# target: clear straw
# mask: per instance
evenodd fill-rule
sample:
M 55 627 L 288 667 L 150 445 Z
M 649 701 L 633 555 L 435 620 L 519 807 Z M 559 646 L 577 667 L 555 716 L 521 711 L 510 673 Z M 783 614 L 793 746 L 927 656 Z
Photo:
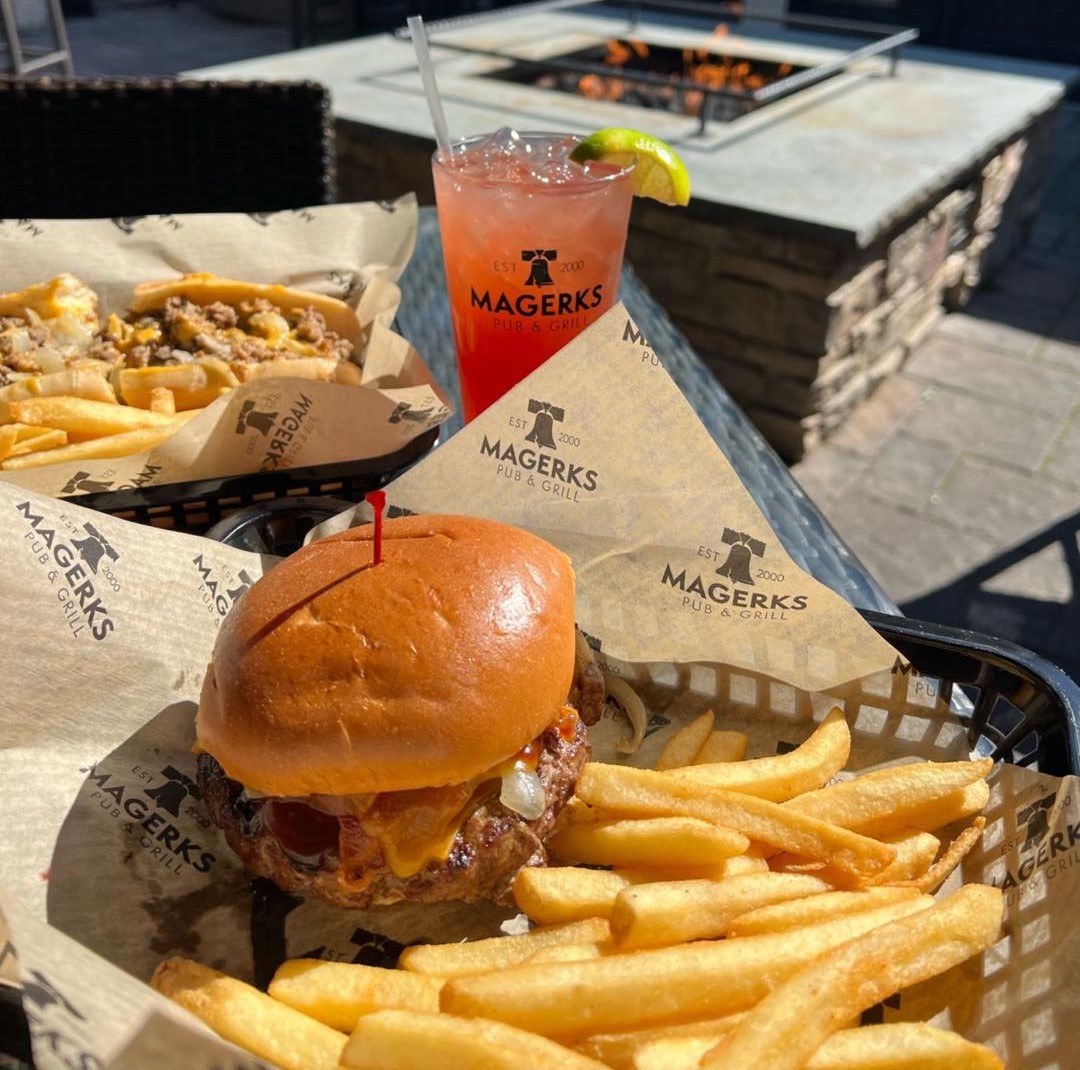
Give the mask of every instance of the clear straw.
M 434 69 L 422 16 L 413 16 L 406 19 L 413 43 L 434 128 L 435 138 L 440 154 L 448 156 L 450 152 L 450 142 L 447 124 L 435 77 Z

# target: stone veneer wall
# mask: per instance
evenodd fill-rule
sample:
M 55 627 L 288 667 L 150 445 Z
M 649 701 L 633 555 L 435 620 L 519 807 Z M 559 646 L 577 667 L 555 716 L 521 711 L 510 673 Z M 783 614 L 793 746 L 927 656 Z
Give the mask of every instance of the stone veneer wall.
M 784 226 L 783 220 L 734 215 L 720 221 L 712 205 L 676 210 L 645 201 L 636 203 L 626 252 L 636 271 L 719 379 L 784 458 L 794 462 L 828 438 L 884 378 L 897 371 L 944 311 L 962 308 L 974 288 L 1025 241 L 1037 212 L 1053 114 L 1049 113 L 1009 143 L 998 147 L 959 181 L 928 194 L 924 203 L 865 248 L 846 246 Z M 433 203 L 428 144 L 421 140 L 339 124 L 338 195 L 343 199 L 386 198 L 414 188 L 423 203 Z

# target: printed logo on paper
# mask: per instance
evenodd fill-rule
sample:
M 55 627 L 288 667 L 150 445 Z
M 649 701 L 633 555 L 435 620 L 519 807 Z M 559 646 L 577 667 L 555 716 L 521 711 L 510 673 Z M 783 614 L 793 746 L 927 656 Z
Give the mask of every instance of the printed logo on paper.
M 772 588 L 787 582 L 787 575 L 764 565 L 767 544 L 750 534 L 724 526 L 717 546 L 698 545 L 696 557 L 708 563 L 721 562 L 709 572 L 703 572 L 698 562 L 686 565 L 665 562 L 660 578 L 660 583 L 681 595 L 680 604 L 684 609 L 704 614 L 744 620 L 786 620 L 789 613 L 805 611 L 810 597 L 806 594 L 749 590 L 764 584 Z
M 898 655 L 890 671 L 893 676 L 910 677 L 909 694 L 931 698 L 936 698 L 940 691 L 940 678 L 923 674 L 919 669 L 909 662 L 904 661 Z
M 496 475 L 550 497 L 570 502 L 579 502 L 598 489 L 600 478 L 598 471 L 573 458 L 582 445 L 582 440 L 567 423 L 567 410 L 556 401 L 529 399 L 526 415 L 511 415 L 507 427 L 513 433 L 491 439 L 486 433 L 481 440 L 480 454 L 494 459 Z M 567 457 L 554 456 L 561 447 Z
M 352 952 L 340 951 L 322 945 L 292 957 L 320 959 L 326 961 L 346 962 L 394 969 L 401 954 L 408 945 L 400 943 L 386 936 L 361 928 L 355 928 L 348 941 L 356 950 Z
M 242 405 L 237 417 L 236 432 L 240 436 L 250 428 L 255 429 L 265 437 L 273 427 L 278 415 L 278 411 L 266 411 L 258 409 L 256 402 L 247 399 Z
M 85 1016 L 46 975 L 36 968 L 25 970 L 22 986 L 23 1005 L 30 1031 L 39 1044 L 47 1041 L 54 1066 L 76 1067 L 80 1070 L 103 1070 L 104 1062 L 90 1050 L 90 1039 L 82 1034 L 88 1032 Z
M 116 622 L 109 612 L 108 598 L 122 590 L 121 581 L 113 566 L 120 560 L 120 554 L 93 524 L 76 522 L 62 513 L 53 519 L 27 501 L 14 506 L 21 527 L 26 548 L 36 561 L 53 592 L 56 608 L 74 638 L 103 641 L 116 629 Z
M 388 423 L 393 424 L 407 422 L 419 424 L 426 429 L 442 421 L 449 413 L 449 408 L 432 397 L 422 407 L 406 401 L 399 402 L 388 418 Z
M 622 340 L 640 349 L 640 362 L 655 367 L 661 367 L 662 364 L 643 332 L 638 329 L 628 317 L 624 325 Z
M 988 882 L 1005 891 L 1007 905 L 1011 906 L 1018 902 L 1027 883 L 1038 875 L 1050 882 L 1080 862 L 1080 822 L 1064 824 L 1058 831 L 1051 832 L 1052 814 L 1059 797 L 1052 790 L 1015 810 L 1016 833 L 994 847 L 994 853 L 1000 857 L 992 869 Z M 1062 807 L 1065 811 L 1072 806 L 1071 796 L 1066 794 L 1062 800 Z M 1014 859 L 1007 858 L 1012 854 L 1019 856 Z
M 60 497 L 84 494 L 136 489 L 152 483 L 164 466 L 147 461 L 135 477 L 125 482 L 118 482 L 110 477 L 115 474 L 115 469 L 110 467 L 99 473 L 78 470 L 70 477 L 60 492 Z
M 87 774 L 86 786 L 91 788 L 88 798 L 100 807 L 108 817 L 122 824 L 129 837 L 136 838 L 142 850 L 164 870 L 178 876 L 187 872 L 208 873 L 217 857 L 180 826 L 210 828 L 210 822 L 199 805 L 202 795 L 194 779 L 171 764 L 156 768 L 136 764 L 122 773 L 101 772 L 96 765 L 84 770 Z
M 146 219 L 157 219 L 163 225 L 174 231 L 181 229 L 183 224 L 171 214 L 164 214 L 156 216 L 140 215 L 124 217 L 112 217 L 111 222 L 126 235 L 132 235 L 140 222 Z
M 755 582 L 751 575 L 751 564 L 754 557 L 760 558 L 764 556 L 765 543 L 745 533 L 724 527 L 722 542 L 731 547 L 725 562 L 714 570 L 717 575 L 729 578 L 732 582 L 753 586 Z
M 250 457 L 259 457 L 258 471 L 269 471 L 289 467 L 313 432 L 315 420 L 311 411 L 313 400 L 305 394 L 300 394 L 291 402 L 283 403 L 283 397 L 278 391 L 262 395 L 259 403 L 247 398 L 241 405 L 236 417 L 235 434 L 245 439 L 244 452 Z
M 89 472 L 79 470 L 67 482 L 60 492 L 62 496 L 90 493 L 103 492 L 113 489 L 113 482 L 94 478 Z
M 215 626 L 219 625 L 239 599 L 253 584 L 255 580 L 246 569 L 234 570 L 228 566 L 209 562 L 201 552 L 191 560 L 198 577 L 199 588 L 203 603 L 209 614 L 215 619 Z
M 539 447 L 554 450 L 558 449 L 553 437 L 554 424 L 563 422 L 565 414 L 563 409 L 546 402 L 530 399 L 528 407 L 528 411 L 535 416 L 532 428 L 526 436 L 526 441 L 534 443 Z

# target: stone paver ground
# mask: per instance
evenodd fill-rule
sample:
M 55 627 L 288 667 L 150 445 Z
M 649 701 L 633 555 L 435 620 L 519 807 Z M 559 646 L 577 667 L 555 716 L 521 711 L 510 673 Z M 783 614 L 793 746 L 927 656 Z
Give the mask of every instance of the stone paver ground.
M 1060 115 L 1043 208 L 1028 247 L 982 288 L 963 313 L 947 315 L 897 374 L 860 408 L 841 433 L 792 471 L 894 600 L 909 615 L 992 633 L 1035 649 L 1080 678 L 1080 183 L 1080 105 L 1068 104 Z
M 964 313 L 946 316 L 900 372 L 855 414 L 841 433 L 792 471 L 896 602 L 911 615 L 990 632 L 1038 650 L 1080 677 L 1080 262 L 1080 104 L 1063 108 L 1042 211 L 1029 248 L 981 290 Z M 286 30 L 220 20 L 191 1 L 175 4 L 159 0 L 97 0 L 97 17 L 68 20 L 78 74 L 164 74 L 288 49 Z

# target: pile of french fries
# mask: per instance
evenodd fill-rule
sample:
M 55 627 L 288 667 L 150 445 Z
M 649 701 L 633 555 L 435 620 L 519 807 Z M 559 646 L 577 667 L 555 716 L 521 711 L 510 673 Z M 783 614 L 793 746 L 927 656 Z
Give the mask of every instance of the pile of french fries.
M 16 400 L 0 400 L 0 470 L 15 471 L 56 463 L 125 456 L 151 449 L 161 443 L 201 410 L 197 408 L 178 412 L 172 391 L 165 386 L 151 390 L 146 409 L 119 403 L 110 389 L 103 400 L 63 394 L 23 397 Z
M 556 865 L 522 870 L 513 887 L 518 905 L 536 927 L 524 935 L 407 948 L 397 970 L 313 960 L 288 960 L 265 992 L 192 961 L 173 958 L 160 964 L 152 983 L 227 1039 L 286 1070 L 425 1070 L 438 1065 L 469 1070 L 599 1070 L 687 1070 L 701 1066 L 737 1070 L 989 1070 L 1003 1064 L 991 1050 L 919 1021 L 859 1026 L 861 1014 L 901 990 L 942 974 L 991 946 L 1000 936 L 1003 908 L 1000 890 L 975 883 L 932 897 L 981 835 L 990 760 L 901 765 L 833 782 L 848 760 L 852 738 L 841 710 L 835 709 L 799 748 L 781 755 L 745 760 L 746 737 L 714 730 L 709 712 L 672 736 L 653 770 L 588 763 L 549 847 Z

